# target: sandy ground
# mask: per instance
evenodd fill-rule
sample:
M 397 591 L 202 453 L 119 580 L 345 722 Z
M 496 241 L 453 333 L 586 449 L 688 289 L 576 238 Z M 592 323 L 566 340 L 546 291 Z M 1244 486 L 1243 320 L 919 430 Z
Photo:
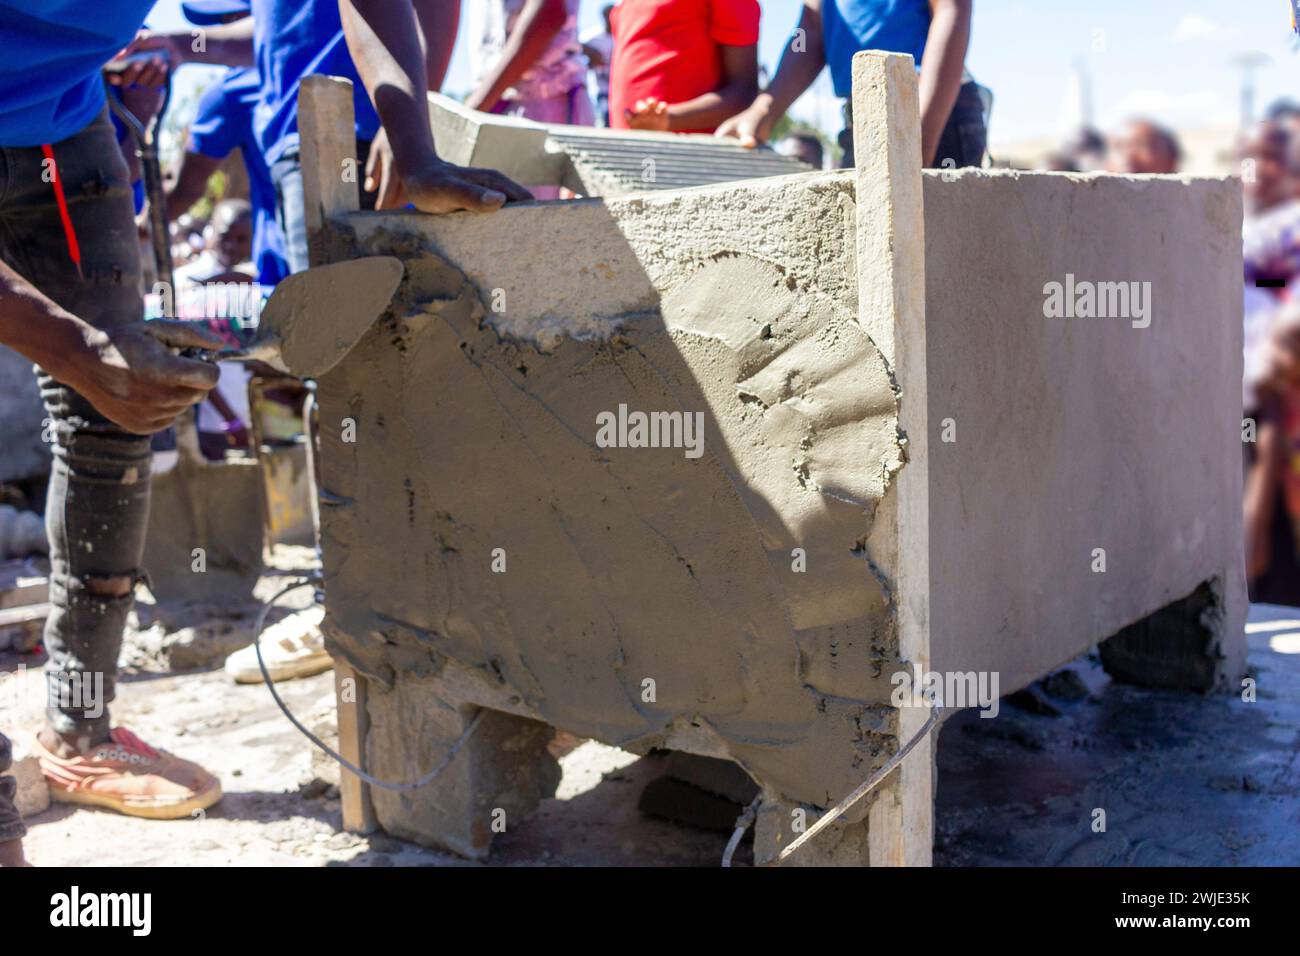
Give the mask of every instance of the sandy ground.
M 1070 665 L 1076 677 L 1037 688 L 1021 707 L 1005 700 L 995 720 L 964 712 L 951 718 L 940 735 L 936 859 L 938 865 L 1173 865 L 1300 864 L 1300 612 L 1258 607 L 1252 617 L 1250 669 L 1258 682 L 1258 700 L 1149 691 L 1112 684 L 1090 657 Z M 218 865 L 479 865 L 380 835 L 361 837 L 340 831 L 340 803 L 309 743 L 279 714 L 264 686 L 235 686 L 217 666 L 184 674 L 158 672 L 159 627 L 131 635 L 123 659 L 133 663 L 123 677 L 113 714 L 149 742 L 204 763 L 224 780 L 225 796 L 217 806 L 191 820 L 158 823 L 57 805 L 29 820 L 28 856 L 38 864 L 83 866 Z M 498 837 L 490 865 L 718 865 L 728 835 L 650 819 L 636 808 L 643 784 L 663 773 L 663 756 L 637 757 L 602 744 L 569 740 L 560 792 L 533 818 Z M 15 738 L 40 717 L 40 656 L 0 655 L 0 672 L 6 672 L 4 723 Z M 333 693 L 331 674 L 279 684 L 285 702 L 310 726 L 328 725 Z M 208 624 L 209 638 L 224 646 L 247 640 L 250 617 L 227 608 L 229 616 Z M 1105 810 L 1105 832 L 1093 831 L 1096 809 Z M 284 578 L 263 581 L 262 595 Z M 743 846 L 737 864 L 753 859 Z

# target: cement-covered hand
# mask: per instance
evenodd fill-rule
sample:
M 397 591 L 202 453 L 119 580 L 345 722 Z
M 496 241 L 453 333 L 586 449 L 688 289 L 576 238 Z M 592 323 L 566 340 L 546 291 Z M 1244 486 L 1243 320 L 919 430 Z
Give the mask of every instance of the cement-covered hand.
M 127 431 L 148 435 L 169 426 L 184 410 L 203 399 L 216 384 L 219 374 L 216 365 L 176 355 L 172 348 L 220 349 L 224 343 L 218 336 L 193 323 L 161 320 L 136 323 L 108 331 L 90 330 L 85 337 L 85 347 L 55 368 L 47 368 L 51 375 L 78 391 L 101 413 Z

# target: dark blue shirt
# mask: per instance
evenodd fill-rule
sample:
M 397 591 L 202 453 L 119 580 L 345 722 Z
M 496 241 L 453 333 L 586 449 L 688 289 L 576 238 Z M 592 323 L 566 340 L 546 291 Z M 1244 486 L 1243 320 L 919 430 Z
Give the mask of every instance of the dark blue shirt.
M 250 68 L 231 69 L 205 92 L 189 131 L 191 151 L 220 160 L 239 148 L 249 176 L 251 204 L 254 212 L 253 260 L 258 270 L 258 283 L 273 285 L 289 274 L 283 239 L 276 213 L 276 195 L 267 164 L 262 155 L 253 127 L 254 113 L 262 94 L 257 70 Z
M 929 0 L 823 0 L 822 7 L 825 58 L 831 74 L 835 95 L 845 98 L 852 96 L 851 61 L 855 53 L 867 50 L 878 50 L 912 55 L 917 65 L 921 63 L 931 20 Z
M 341 76 L 354 82 L 357 138 L 371 140 L 379 129 L 379 122 L 344 40 L 337 0 L 252 0 L 254 23 L 254 52 L 263 87 L 254 126 L 266 162 L 271 165 L 298 145 L 297 96 L 301 78 L 313 74 Z

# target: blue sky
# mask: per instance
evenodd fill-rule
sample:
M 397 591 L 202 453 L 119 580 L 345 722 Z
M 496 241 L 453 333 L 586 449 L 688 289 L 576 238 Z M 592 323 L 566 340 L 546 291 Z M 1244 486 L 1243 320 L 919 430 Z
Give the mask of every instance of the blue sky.
M 978 80 L 993 89 L 996 98 L 991 133 L 994 144 L 1051 136 L 1065 130 L 1072 121 L 1070 83 L 1078 63 L 1090 74 L 1095 118 L 1104 128 L 1131 114 L 1148 114 L 1183 129 L 1231 124 L 1238 115 L 1241 71 L 1232 65 L 1233 58 L 1250 51 L 1266 54 L 1273 62 L 1257 71 L 1260 104 L 1285 94 L 1300 98 L 1300 59 L 1289 30 L 1289 0 L 975 0 L 974 30 L 968 66 Z M 798 14 L 800 0 L 764 0 L 760 60 L 772 70 Z M 833 133 L 837 127 L 838 111 L 825 75 L 793 111 Z M 451 92 L 464 92 L 471 85 L 463 35 L 459 40 L 448 83 Z M 185 26 L 177 0 L 159 0 L 150 24 L 171 29 Z M 600 0 L 583 0 L 583 29 L 599 23 Z M 182 92 L 204 74 L 187 67 L 196 74 L 181 84 Z

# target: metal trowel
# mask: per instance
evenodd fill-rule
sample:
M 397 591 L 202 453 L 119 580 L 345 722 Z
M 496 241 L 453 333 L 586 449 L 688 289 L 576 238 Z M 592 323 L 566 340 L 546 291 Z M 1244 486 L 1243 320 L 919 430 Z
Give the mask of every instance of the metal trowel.
M 278 284 L 262 310 L 256 336 L 246 347 L 206 353 L 206 357 L 216 361 L 260 361 L 300 378 L 317 378 L 333 368 L 353 347 L 390 304 L 405 272 L 401 261 L 393 256 L 373 256 L 316 267 L 287 277 Z

